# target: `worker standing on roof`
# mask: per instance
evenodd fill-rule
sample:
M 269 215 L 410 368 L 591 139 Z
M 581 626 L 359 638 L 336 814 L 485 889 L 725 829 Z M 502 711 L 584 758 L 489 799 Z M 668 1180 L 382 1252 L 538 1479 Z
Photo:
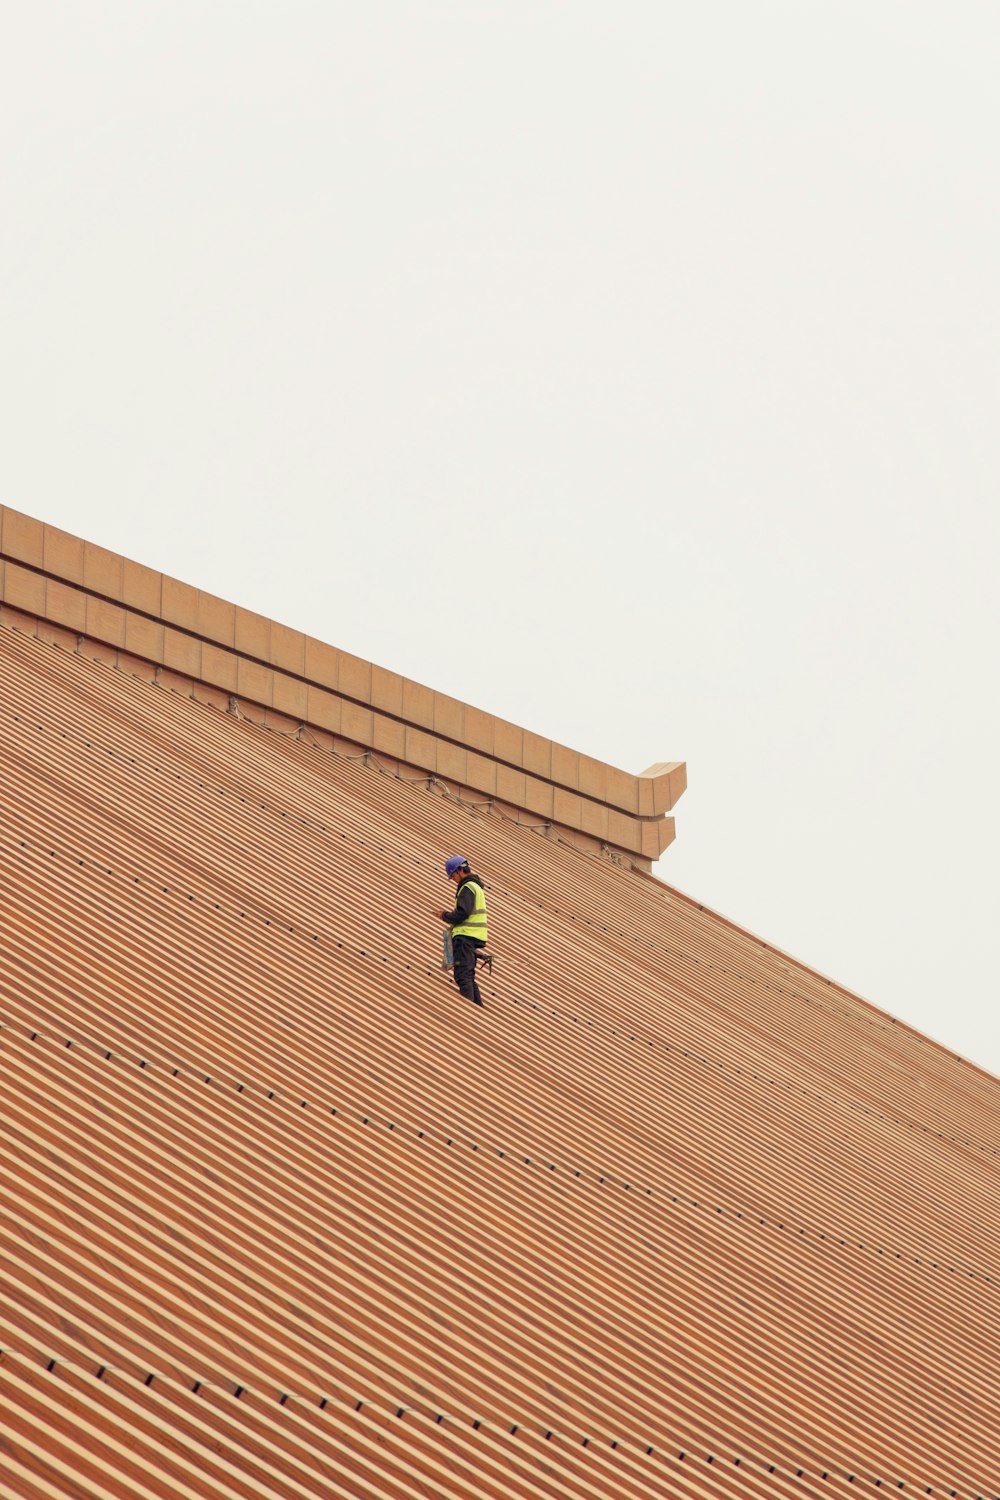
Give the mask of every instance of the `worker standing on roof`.
M 448 879 L 454 881 L 457 887 L 457 896 L 454 910 L 440 912 L 440 918 L 450 929 L 454 957 L 453 978 L 461 994 L 475 1005 L 484 1005 L 475 977 L 477 952 L 485 947 L 487 936 L 486 900 L 482 882 L 478 876 L 471 873 L 468 861 L 464 856 L 452 856 L 444 863 Z

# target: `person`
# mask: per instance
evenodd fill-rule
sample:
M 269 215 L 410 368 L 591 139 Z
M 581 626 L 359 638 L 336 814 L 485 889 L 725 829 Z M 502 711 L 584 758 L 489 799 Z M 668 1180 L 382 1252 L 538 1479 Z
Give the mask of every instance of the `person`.
M 439 912 L 440 918 L 450 930 L 453 953 L 453 979 L 461 994 L 475 1005 L 484 1005 L 476 980 L 476 953 L 486 945 L 487 937 L 486 897 L 481 879 L 471 872 L 467 857 L 455 855 L 447 859 L 445 866 L 446 876 L 457 885 L 456 903 L 452 910 Z

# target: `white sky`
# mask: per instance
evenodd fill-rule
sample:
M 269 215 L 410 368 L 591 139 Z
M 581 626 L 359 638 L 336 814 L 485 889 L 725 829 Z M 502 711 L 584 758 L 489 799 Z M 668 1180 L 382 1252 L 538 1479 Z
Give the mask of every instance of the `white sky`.
M 1000 1073 L 996 935 L 998 903 L 998 350 L 1000 346 L 1000 16 L 994 0 L 718 0 L 299 3 L 295 0 L 38 0 L 8 9 L 1 71 L 0 497 L 6 503 L 624 768 L 684 758 L 690 779 L 660 876 L 981 1064 Z

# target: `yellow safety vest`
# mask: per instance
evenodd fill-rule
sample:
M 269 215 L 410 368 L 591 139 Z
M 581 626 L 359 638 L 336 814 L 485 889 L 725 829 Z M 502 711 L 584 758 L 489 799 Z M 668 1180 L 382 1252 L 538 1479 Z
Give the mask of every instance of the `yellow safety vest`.
M 470 884 L 474 895 L 474 906 L 468 917 L 462 922 L 451 929 L 452 938 L 463 936 L 479 939 L 485 943 L 487 939 L 487 922 L 485 894 L 481 885 L 467 878 L 458 888 L 459 893 L 466 884 Z

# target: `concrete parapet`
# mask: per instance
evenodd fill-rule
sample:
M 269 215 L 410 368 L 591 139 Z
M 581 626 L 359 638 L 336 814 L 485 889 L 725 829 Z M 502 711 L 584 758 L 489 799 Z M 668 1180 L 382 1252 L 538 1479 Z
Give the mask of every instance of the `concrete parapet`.
M 0 600 L 9 619 L 13 610 L 21 627 L 32 620 L 47 638 L 79 645 L 89 640 L 105 661 L 118 653 L 129 670 L 144 660 L 159 679 L 204 686 L 210 693 L 232 695 L 258 709 L 261 722 L 312 726 L 440 780 L 475 801 L 496 799 L 511 814 L 570 838 L 582 847 L 607 847 L 648 868 L 674 838 L 674 821 L 665 816 L 687 786 L 684 762 L 658 762 L 639 775 L 628 773 L 165 575 L 6 507 L 0 507 Z

